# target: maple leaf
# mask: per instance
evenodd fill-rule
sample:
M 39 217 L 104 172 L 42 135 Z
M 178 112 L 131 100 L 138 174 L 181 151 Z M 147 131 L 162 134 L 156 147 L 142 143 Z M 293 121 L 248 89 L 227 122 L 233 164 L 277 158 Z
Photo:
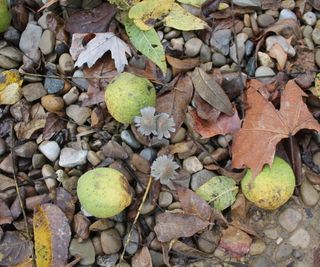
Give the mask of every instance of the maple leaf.
M 232 149 L 233 158 L 232 163 L 233 168 L 242 168 L 247 167 L 251 168 L 254 176 L 260 172 L 265 164 L 272 164 L 277 144 L 280 140 L 292 136 L 302 129 L 311 129 L 320 131 L 320 126 L 316 119 L 313 118 L 306 105 L 303 101 L 302 96 L 307 96 L 293 80 L 289 81 L 286 85 L 280 103 L 280 110 L 275 109 L 272 103 L 265 99 L 258 91 L 259 87 L 265 86 L 257 80 L 251 80 L 246 93 L 247 97 L 247 103 L 249 107 L 246 113 L 243 125 L 239 132 L 235 134 Z
M 111 56 L 115 63 L 116 68 L 118 72 L 123 72 L 124 68 L 128 63 L 126 56 L 126 53 L 131 56 L 131 52 L 129 46 L 112 32 L 108 32 L 104 33 L 95 33 L 94 38 L 89 41 L 84 47 L 81 41 L 89 34 L 74 33 L 72 39 L 72 44 L 70 49 L 70 53 L 75 61 L 75 66 L 80 67 L 87 62 L 89 68 L 93 66 L 97 60 L 103 56 L 107 51 L 111 51 Z

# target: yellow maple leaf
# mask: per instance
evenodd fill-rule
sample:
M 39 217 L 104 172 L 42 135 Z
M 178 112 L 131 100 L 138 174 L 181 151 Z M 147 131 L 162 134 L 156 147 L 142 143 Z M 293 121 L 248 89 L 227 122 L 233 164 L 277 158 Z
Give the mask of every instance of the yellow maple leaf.
M 14 104 L 20 100 L 22 96 L 21 87 L 23 81 L 17 71 L 7 70 L 9 71 L 3 71 L 0 75 L 0 104 L 3 104 L 10 105 Z

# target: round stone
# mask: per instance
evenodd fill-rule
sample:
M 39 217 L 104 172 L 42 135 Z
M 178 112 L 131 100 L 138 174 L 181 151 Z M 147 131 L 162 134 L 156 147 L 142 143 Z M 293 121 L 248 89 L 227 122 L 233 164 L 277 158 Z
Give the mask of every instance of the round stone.
M 301 197 L 305 205 L 310 206 L 315 206 L 319 200 L 319 194 L 315 188 L 306 180 L 304 180 L 301 186 Z
M 172 202 L 173 201 L 173 197 L 171 193 L 164 191 L 165 192 L 160 192 L 158 202 L 160 207 L 165 208 L 169 206 Z
M 76 239 L 73 239 L 71 242 L 69 249 L 70 255 L 73 256 L 81 256 L 80 264 L 85 265 L 89 265 L 94 264 L 95 260 L 95 250 L 91 240 L 90 239 L 80 242 Z
M 302 216 L 300 212 L 294 209 L 290 208 L 289 208 L 280 214 L 279 219 L 279 224 L 285 229 L 289 232 L 291 232 L 295 230 L 299 223 L 302 219 Z
M 74 69 L 74 62 L 70 54 L 66 53 L 65 53 L 61 55 L 59 59 L 59 68 L 61 72 L 61 73 L 65 74 L 72 73 Z
M 258 239 L 254 241 L 253 241 L 250 247 L 249 253 L 253 256 L 258 255 L 263 253 L 266 248 L 266 245 L 262 240 Z
M 41 103 L 42 105 L 47 111 L 52 112 L 56 112 L 61 111 L 64 107 L 64 102 L 62 98 L 58 96 L 52 95 L 46 95 L 41 98 Z
M 193 38 L 189 40 L 185 43 L 185 52 L 186 56 L 190 57 L 194 57 L 199 54 L 201 47 L 203 43 L 202 42 L 199 38 Z
M 316 16 L 313 12 L 309 11 L 310 12 L 306 12 L 303 16 L 302 19 L 304 23 L 308 25 L 313 26 L 315 25 L 317 21 L 317 17 Z
M 220 67 L 226 64 L 227 63 L 227 59 L 226 58 L 223 54 L 218 53 L 214 53 L 212 54 L 212 58 L 213 66 L 216 67 Z
M 260 27 L 265 28 L 269 26 L 275 22 L 274 18 L 270 15 L 264 14 L 262 14 L 258 16 L 257 21 L 257 22 Z
M 121 238 L 117 230 L 113 229 L 107 229 L 109 230 L 102 231 L 101 234 L 101 243 L 102 249 L 105 254 L 111 254 L 116 253 L 120 250 L 122 245 L 121 242 Z
M 296 20 L 297 22 L 297 15 L 296 17 L 295 13 L 288 9 L 284 9 L 280 12 L 279 19 L 279 20 L 290 19 Z

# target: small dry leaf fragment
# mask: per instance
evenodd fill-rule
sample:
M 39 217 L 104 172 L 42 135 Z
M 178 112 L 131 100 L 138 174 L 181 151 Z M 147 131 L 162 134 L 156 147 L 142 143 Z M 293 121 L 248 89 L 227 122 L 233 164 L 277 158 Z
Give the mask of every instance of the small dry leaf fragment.
M 134 119 L 134 121 L 138 131 L 142 134 L 146 136 L 148 136 L 152 134 L 156 135 L 157 133 L 157 118 L 155 115 L 155 108 L 153 107 L 146 107 L 140 110 L 141 116 L 136 116 Z
M 258 92 L 260 87 L 265 86 L 257 80 L 251 80 L 246 93 L 247 97 L 247 103 L 249 107 L 246 114 L 242 128 L 234 136 L 232 148 L 232 167 L 239 168 L 249 167 L 255 176 L 260 172 L 265 164 L 272 164 L 277 143 L 281 140 L 295 134 L 302 129 L 307 129 L 320 131 L 320 126 L 318 122 L 309 111 L 307 106 L 303 101 L 302 97 L 306 95 L 293 80 L 289 81 L 286 85 L 283 93 L 281 97 L 280 110 L 275 109 L 272 103 L 268 101 Z
M 162 184 L 167 184 L 171 181 L 170 180 L 174 179 L 175 175 L 177 175 L 176 169 L 178 169 L 179 165 L 175 162 L 174 162 L 172 157 L 164 155 L 159 157 L 152 163 L 151 168 L 151 176 L 153 176 L 156 180 L 160 180 L 161 185 Z
M 17 138 L 21 140 L 30 139 L 33 133 L 36 131 L 45 127 L 46 121 L 45 119 L 34 119 L 29 122 L 21 122 L 17 123 L 14 127 L 15 133 L 16 131 Z
M 188 237 L 192 236 L 199 231 L 205 229 L 209 225 L 209 221 L 204 220 L 195 215 L 186 214 L 182 213 L 174 213 L 166 212 L 157 216 L 156 220 L 156 224 L 154 228 L 155 234 L 156 232 L 157 237 L 160 242 L 167 242 L 173 239 L 176 239 L 182 237 Z
M 6 231 L 0 242 L 0 265 L 3 266 L 9 266 L 21 263 L 25 261 L 30 257 L 31 257 L 32 251 L 32 245 L 22 234 L 17 231 Z
M 277 60 L 278 66 L 278 70 L 283 70 L 285 66 L 287 59 L 288 55 L 287 54 L 280 45 L 276 43 L 276 44 L 273 45 L 269 51 L 269 56 Z
M 71 232 L 69 224 L 67 219 L 65 215 L 56 205 L 52 204 L 43 204 L 35 208 L 33 223 L 34 230 L 35 248 L 36 260 L 37 266 L 65 266 L 67 262 L 68 258 L 68 248 L 71 237 Z

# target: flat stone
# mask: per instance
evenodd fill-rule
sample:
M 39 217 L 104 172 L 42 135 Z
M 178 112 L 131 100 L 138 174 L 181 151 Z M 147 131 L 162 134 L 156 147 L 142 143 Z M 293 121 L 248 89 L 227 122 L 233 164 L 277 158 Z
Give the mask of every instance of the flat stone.
M 53 94 L 57 93 L 63 90 L 64 88 L 64 81 L 63 79 L 59 79 L 47 77 L 45 79 L 44 86 L 48 93 Z M 53 75 L 53 74 L 49 72 L 47 75 Z
M 54 49 L 55 45 L 56 38 L 55 37 L 55 33 L 49 30 L 45 30 L 42 35 L 40 40 L 39 45 L 40 50 L 44 55 L 48 55 L 52 53 Z
M 7 146 L 5 140 L 2 138 L 0 138 L 0 155 L 1 157 L 4 153 L 5 154 Z
M 16 62 L 22 62 L 23 58 L 23 53 L 22 55 L 21 51 L 14 47 L 10 46 L 3 47 L 5 48 L 0 49 L 0 55 L 7 57 L 7 58 Z
M 291 254 L 293 250 L 293 248 L 290 244 L 286 243 L 282 243 L 276 250 L 275 254 L 275 258 L 277 261 L 281 261 L 287 259 Z
M 87 151 L 85 150 L 76 150 L 72 148 L 66 148 L 66 147 L 62 149 L 60 155 L 59 164 L 61 167 L 65 167 L 70 168 L 85 164 L 87 161 Z
M 179 37 L 181 38 L 174 38 L 170 40 L 170 43 L 173 50 L 180 51 L 182 52 L 183 50 L 184 45 L 184 41 L 183 37 Z
M 279 16 L 279 20 L 289 19 L 293 19 L 293 20 L 297 21 L 297 15 L 296 17 L 295 13 L 288 9 L 282 9 Z
M 301 186 L 301 197 L 304 204 L 311 207 L 316 205 L 319 200 L 319 194 L 315 188 L 313 187 L 311 183 L 310 183 L 306 180 L 304 180 Z
M 38 146 L 35 142 L 31 141 L 29 141 L 25 143 L 16 147 L 15 148 L 14 150 L 16 155 L 20 157 L 27 158 L 32 158 L 33 155 L 36 151 L 38 147 Z
M 231 37 L 231 30 L 227 29 L 223 29 L 225 30 L 220 30 L 213 32 L 212 36 L 210 40 L 210 45 L 219 52 L 225 56 L 229 54 L 230 43 Z
M 26 27 L 24 31 L 22 32 L 19 44 L 19 47 L 21 51 L 31 57 L 36 55 L 38 51 L 40 41 L 42 34 L 42 28 L 30 22 L 29 22 Z
M 113 229 L 109 229 L 101 232 L 101 245 L 104 253 L 107 254 L 111 254 L 116 253 L 120 250 L 122 245 L 121 242 L 121 238 L 117 230 Z
M 186 56 L 190 57 L 194 57 L 199 54 L 201 47 L 203 43 L 202 42 L 199 38 L 193 38 L 189 40 L 185 43 L 185 52 Z
M 28 84 L 22 88 L 22 92 L 24 97 L 25 97 L 28 102 L 32 102 L 38 99 L 39 99 L 47 94 L 47 92 L 41 82 L 35 82 L 37 83 L 32 83 Z
M 94 247 L 90 238 L 82 242 L 80 242 L 76 239 L 72 239 L 71 243 L 69 247 L 69 251 L 70 255 L 74 256 L 78 256 L 79 255 L 81 257 L 80 264 L 85 265 L 89 265 L 94 264 L 95 260 L 95 252 Z
M 83 125 L 86 121 L 91 115 L 91 109 L 87 107 L 83 107 L 79 105 L 72 104 L 66 108 L 66 112 L 67 116 L 74 120 L 76 124 L 81 125 Z
M 238 53 L 237 52 L 236 47 L 236 41 L 230 48 L 230 56 L 233 61 L 236 62 L 238 61 L 237 56 L 237 54 L 238 54 L 239 62 L 241 62 L 245 54 L 245 42 L 247 41 L 248 37 L 249 36 L 245 33 L 239 33 L 236 38 L 237 38 Z
M 42 166 L 46 163 L 46 159 L 44 155 L 40 153 L 35 153 L 34 155 L 33 153 L 32 160 L 32 165 L 34 169 L 38 169 L 42 168 Z
M 271 58 L 270 57 L 267 53 L 264 53 L 259 51 L 258 54 L 258 59 L 261 66 L 270 67 L 268 68 L 273 68 L 275 65 Z
M 165 208 L 169 206 L 173 201 L 173 197 L 171 193 L 169 192 L 163 191 L 165 192 L 160 192 L 158 202 L 160 207 Z
M 263 80 L 267 78 L 267 79 L 271 77 L 271 79 L 274 75 L 275 77 L 275 73 L 271 68 L 263 66 L 261 66 L 257 68 L 255 72 L 255 76 L 261 80 Z
M 205 44 L 202 44 L 200 51 L 200 61 L 205 63 L 210 61 L 211 59 L 211 50 L 209 46 Z
M 21 35 L 19 31 L 13 27 L 11 26 L 10 25 L 4 34 L 4 39 L 9 42 L 13 44 L 17 47 L 19 46 L 19 43 Z
M 261 0 L 233 0 L 234 4 L 238 6 L 247 7 L 247 6 L 254 7 L 261 7 Z
M 298 247 L 303 249 L 307 248 L 310 243 L 311 238 L 310 237 L 309 233 L 304 229 L 302 228 L 300 228 L 296 230 L 289 239 L 289 243 L 294 247 Z
M 301 213 L 296 210 L 292 209 L 293 208 L 289 208 L 280 214 L 279 219 L 279 224 L 285 229 L 289 232 L 290 232 L 294 231 L 302 219 L 302 217 Z
M 261 27 L 265 28 L 269 26 L 275 22 L 274 18 L 270 15 L 266 14 L 262 14 L 258 16 L 257 21 L 258 25 Z
M 0 54 L 0 68 L 7 69 L 13 69 L 17 68 L 20 64 L 17 62 Z
M 194 173 L 191 178 L 191 189 L 195 191 L 196 190 L 201 186 L 211 179 L 212 178 L 218 175 L 213 172 L 205 169 L 203 169 L 198 172 Z
M 264 252 L 266 248 L 266 244 L 260 239 L 258 239 L 253 241 L 250 247 L 249 254 L 252 256 L 258 255 L 263 253 Z
M 43 141 L 39 146 L 39 151 L 51 161 L 54 162 L 59 156 L 60 152 L 60 148 L 57 142 L 53 141 Z
M 183 168 L 188 172 L 191 174 L 192 174 L 203 169 L 203 165 L 202 164 L 196 156 L 193 156 L 188 158 L 183 161 Z

